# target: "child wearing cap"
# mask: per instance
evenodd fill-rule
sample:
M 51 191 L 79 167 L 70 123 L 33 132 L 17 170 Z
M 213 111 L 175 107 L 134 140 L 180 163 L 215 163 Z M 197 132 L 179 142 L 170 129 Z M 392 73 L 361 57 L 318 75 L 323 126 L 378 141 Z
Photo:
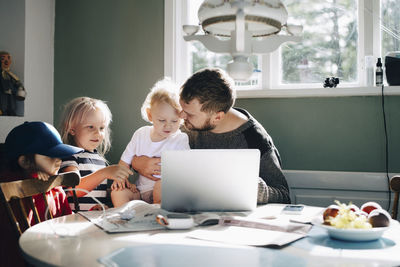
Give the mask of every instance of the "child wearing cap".
M 107 191 L 107 179 L 123 182 L 134 173 L 128 168 L 117 164 L 108 166 L 104 156 L 110 148 L 110 125 L 112 118 L 112 114 L 105 102 L 97 99 L 86 97 L 78 97 L 66 104 L 61 120 L 60 127 L 61 136 L 64 143 L 74 145 L 85 150 L 62 160 L 61 171 L 65 172 L 72 171 L 79 171 L 81 175 L 81 183 L 75 188 L 81 188 L 91 192 L 87 194 L 78 190 L 77 194 L 81 210 L 88 210 L 98 208 L 91 196 L 96 197 L 100 202 L 105 203 L 109 202 Z
M 66 157 L 81 151 L 81 149 L 73 146 L 63 144 L 60 136 L 56 129 L 48 123 L 36 121 L 38 122 L 26 122 L 14 128 L 7 136 L 5 142 L 1 148 L 1 155 L 2 167 L 0 171 L 0 182 L 6 182 L 24 179 L 36 179 L 47 180 L 50 176 L 58 174 L 62 157 Z M 1 250 L 5 248 L 5 257 L 1 257 L 5 266 L 17 266 L 24 265 L 21 255 L 19 254 L 18 241 L 15 237 L 14 231 L 8 217 L 5 205 L 1 202 L 0 206 Z M 50 190 L 46 195 L 49 207 L 49 212 L 55 217 L 71 214 L 72 212 L 68 203 L 66 195 L 61 185 Z M 41 220 L 45 219 L 46 208 L 43 196 L 44 195 L 40 194 L 33 197 L 37 210 Z M 25 204 L 31 226 L 35 223 L 33 216 L 33 212 L 28 209 L 29 205 Z
M 57 175 L 61 164 L 61 158 L 70 156 L 81 151 L 83 149 L 69 145 L 63 144 L 60 136 L 56 129 L 48 123 L 38 121 L 36 122 L 26 122 L 16 127 L 7 135 L 4 146 L 4 151 L 7 163 L 7 168 L 1 175 L 1 182 L 32 178 L 35 179 L 46 180 L 53 175 Z M 67 202 L 65 193 L 62 187 L 55 187 L 47 193 L 50 211 L 54 217 L 71 214 L 72 212 Z M 43 197 L 39 194 L 34 197 L 35 204 L 42 221 L 45 219 L 45 211 L 46 209 Z M 32 211 L 28 216 L 32 223 L 34 223 Z

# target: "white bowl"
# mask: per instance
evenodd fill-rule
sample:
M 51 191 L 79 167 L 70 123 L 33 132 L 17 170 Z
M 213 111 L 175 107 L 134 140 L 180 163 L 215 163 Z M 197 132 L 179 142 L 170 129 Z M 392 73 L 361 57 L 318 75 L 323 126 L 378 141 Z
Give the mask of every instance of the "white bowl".
M 358 242 L 359 241 L 372 241 L 380 238 L 383 234 L 390 227 L 379 227 L 368 229 L 343 229 L 335 228 L 335 227 L 322 224 L 317 225 L 322 228 L 326 229 L 330 237 L 333 238 L 341 240 Z

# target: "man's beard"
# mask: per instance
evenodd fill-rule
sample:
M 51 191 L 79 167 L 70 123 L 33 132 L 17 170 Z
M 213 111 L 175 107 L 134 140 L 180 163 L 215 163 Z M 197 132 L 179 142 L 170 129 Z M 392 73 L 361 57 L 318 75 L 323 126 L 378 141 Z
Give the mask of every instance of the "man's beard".
M 197 131 L 208 131 L 213 130 L 216 126 L 217 125 L 212 125 L 210 121 L 210 118 L 207 119 L 207 120 L 202 126 L 197 128 L 192 124 L 189 121 L 185 120 L 184 123 L 185 127 L 190 130 Z

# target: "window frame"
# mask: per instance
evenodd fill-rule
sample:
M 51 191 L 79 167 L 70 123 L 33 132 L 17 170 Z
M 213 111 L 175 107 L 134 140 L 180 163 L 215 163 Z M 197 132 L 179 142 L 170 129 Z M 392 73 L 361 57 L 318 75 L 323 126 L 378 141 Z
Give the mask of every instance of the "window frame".
M 276 68 L 276 62 L 280 63 L 280 49 L 266 55 L 262 55 L 261 66 L 263 68 L 267 67 L 268 71 L 264 71 L 261 80 L 261 88 L 256 89 L 236 90 L 237 98 L 259 98 L 282 97 L 327 97 L 350 96 L 366 96 L 381 95 L 381 87 L 366 87 L 366 76 L 364 60 L 365 55 L 373 55 L 375 58 L 380 57 L 381 50 L 380 9 L 380 0 L 357 0 L 358 10 L 358 54 L 357 58 L 359 83 L 339 84 L 338 88 L 322 88 L 323 81 L 321 78 L 321 84 L 279 84 L 280 68 Z M 186 43 L 183 38 L 182 22 L 186 20 L 185 16 L 186 14 L 188 0 L 165 0 L 164 35 L 164 75 L 169 77 L 179 84 L 183 84 L 187 77 L 191 76 L 188 57 L 190 56 Z M 400 95 L 400 86 L 385 86 L 385 95 Z

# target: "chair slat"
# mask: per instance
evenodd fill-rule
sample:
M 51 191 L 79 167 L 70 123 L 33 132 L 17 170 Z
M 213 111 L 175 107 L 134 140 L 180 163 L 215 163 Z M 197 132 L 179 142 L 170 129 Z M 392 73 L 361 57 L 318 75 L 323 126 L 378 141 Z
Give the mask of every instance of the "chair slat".
M 33 197 L 31 196 L 29 197 L 28 198 L 29 203 L 30 207 L 31 211 L 32 209 L 33 217 L 34 219 L 36 224 L 41 222 L 41 220 L 35 205 L 33 199 Z
M 73 192 L 73 200 L 74 202 L 75 212 L 79 212 L 80 210 L 80 208 L 77 195 L 75 190 L 71 191 Z M 75 189 L 75 187 L 72 188 Z
M 5 204 L 7 211 L 9 217 L 17 233 L 19 233 L 20 236 L 22 233 L 20 226 L 20 225 L 17 220 L 11 207 L 9 202 L 5 201 L 3 193 L 1 191 L 2 200 Z
M 397 219 L 398 211 L 399 194 L 399 193 L 400 192 L 395 192 L 394 198 L 394 202 L 392 212 L 392 219 Z
M 50 212 L 47 198 L 46 193 L 42 193 L 42 194 L 44 201 L 46 209 L 46 210 L 49 212 L 45 214 L 45 219 L 47 219 L 47 214 L 49 214 L 51 219 L 53 219 L 53 217 L 51 211 Z
M 30 228 L 28 227 L 31 227 L 31 225 L 28 219 L 28 216 L 24 207 L 23 199 L 18 199 L 17 205 L 20 212 L 23 215 L 24 229 Z
M 397 219 L 398 211 L 399 200 L 400 186 L 400 175 L 394 175 L 390 180 L 390 187 L 391 189 L 394 193 L 394 197 L 392 210 L 392 214 L 391 214 L 393 219 Z

